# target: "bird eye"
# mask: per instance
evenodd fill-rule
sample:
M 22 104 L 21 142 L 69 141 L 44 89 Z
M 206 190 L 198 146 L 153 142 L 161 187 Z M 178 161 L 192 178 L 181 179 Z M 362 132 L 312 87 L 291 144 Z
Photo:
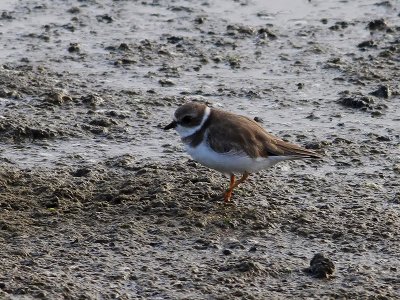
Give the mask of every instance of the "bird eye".
M 187 124 L 191 122 L 193 118 L 190 116 L 185 116 L 182 120 L 181 122 L 184 124 Z

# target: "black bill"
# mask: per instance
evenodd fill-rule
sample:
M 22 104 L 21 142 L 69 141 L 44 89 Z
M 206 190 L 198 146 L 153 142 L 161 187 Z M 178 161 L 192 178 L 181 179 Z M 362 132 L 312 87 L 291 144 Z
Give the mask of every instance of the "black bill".
M 177 122 L 176 121 L 172 121 L 171 123 L 164 127 L 164 130 L 168 130 L 176 127 L 177 126 Z

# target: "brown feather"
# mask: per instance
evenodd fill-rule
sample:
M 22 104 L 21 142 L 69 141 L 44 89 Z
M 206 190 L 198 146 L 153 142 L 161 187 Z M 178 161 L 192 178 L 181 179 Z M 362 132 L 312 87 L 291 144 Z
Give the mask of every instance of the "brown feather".
M 243 151 L 252 158 L 274 156 L 293 156 L 293 159 L 300 158 L 320 158 L 320 155 L 312 151 L 291 143 L 282 140 L 269 133 L 256 122 L 246 117 L 215 109 L 212 108 L 208 124 L 208 141 L 211 147 L 217 152 L 224 153 L 231 151 L 235 151 L 239 152 Z M 229 142 L 225 137 L 229 136 Z

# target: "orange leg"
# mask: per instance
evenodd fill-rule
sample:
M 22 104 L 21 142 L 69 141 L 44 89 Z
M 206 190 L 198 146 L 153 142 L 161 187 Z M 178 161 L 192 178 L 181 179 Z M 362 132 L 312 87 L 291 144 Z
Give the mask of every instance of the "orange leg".
M 225 203 L 230 202 L 230 200 L 232 196 L 233 189 L 237 187 L 238 185 L 242 183 L 249 177 L 250 173 L 246 172 L 244 172 L 242 176 L 239 180 L 235 182 L 235 177 L 232 173 L 231 175 L 230 184 L 229 188 L 224 195 L 224 201 Z
M 231 195 L 232 197 L 232 193 L 235 183 L 235 175 L 233 174 L 231 174 L 230 180 L 230 184 L 228 190 L 225 192 L 224 197 L 224 201 L 225 203 L 230 201 Z

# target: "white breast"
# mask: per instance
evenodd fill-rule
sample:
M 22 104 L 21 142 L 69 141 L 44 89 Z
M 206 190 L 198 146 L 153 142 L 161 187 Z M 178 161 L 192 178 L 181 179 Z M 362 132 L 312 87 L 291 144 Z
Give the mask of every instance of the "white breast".
M 243 152 L 234 152 L 220 153 L 213 151 L 205 141 L 204 141 L 196 147 L 192 147 L 186 143 L 185 146 L 187 151 L 194 160 L 208 167 L 216 170 L 222 173 L 231 174 L 243 174 L 244 172 L 253 173 L 271 167 L 280 161 L 287 160 L 289 157 L 275 156 L 264 158 L 251 158 Z

